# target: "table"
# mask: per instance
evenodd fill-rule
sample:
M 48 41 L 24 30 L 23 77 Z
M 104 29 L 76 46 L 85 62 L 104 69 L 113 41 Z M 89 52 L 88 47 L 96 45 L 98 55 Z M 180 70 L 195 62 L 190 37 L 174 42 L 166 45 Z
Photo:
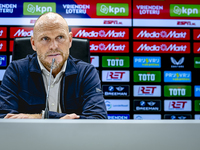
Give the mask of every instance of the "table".
M 200 127 L 200 120 L 78 120 L 63 120 L 51 119 L 47 120 L 33 119 L 0 119 L 0 149 L 3 150 L 70 150 L 147 150 L 198 150 L 200 146 L 200 135 L 199 131 Z

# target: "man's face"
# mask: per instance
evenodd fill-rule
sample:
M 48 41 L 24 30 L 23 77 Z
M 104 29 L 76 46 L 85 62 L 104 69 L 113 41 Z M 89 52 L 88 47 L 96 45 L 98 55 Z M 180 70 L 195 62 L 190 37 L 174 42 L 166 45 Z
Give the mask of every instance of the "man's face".
M 53 57 L 54 59 L 55 57 L 55 62 L 53 68 L 53 69 L 57 69 L 56 68 L 60 70 L 64 63 L 67 59 L 69 55 L 69 48 L 71 47 L 72 37 L 72 33 L 69 33 L 67 23 L 61 18 L 62 19 L 58 18 L 57 19 L 45 21 L 45 19 L 41 21 L 37 24 L 37 27 L 35 27 L 34 36 L 31 40 L 32 45 L 34 50 L 37 51 L 37 54 L 42 64 L 49 70 L 50 70 Z

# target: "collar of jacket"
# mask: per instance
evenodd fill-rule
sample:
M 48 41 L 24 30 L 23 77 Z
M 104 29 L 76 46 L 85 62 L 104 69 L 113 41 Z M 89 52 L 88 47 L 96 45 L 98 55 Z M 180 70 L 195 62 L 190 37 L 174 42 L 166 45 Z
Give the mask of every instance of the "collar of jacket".
M 73 58 L 70 54 L 67 60 L 67 66 L 65 72 L 65 76 L 74 75 L 72 74 L 77 74 L 76 60 L 77 59 Z M 35 53 L 33 54 L 28 56 L 30 61 L 29 66 L 30 73 L 31 72 L 35 72 L 41 74 L 42 72 L 39 66 L 39 64 L 37 58 L 37 54 Z

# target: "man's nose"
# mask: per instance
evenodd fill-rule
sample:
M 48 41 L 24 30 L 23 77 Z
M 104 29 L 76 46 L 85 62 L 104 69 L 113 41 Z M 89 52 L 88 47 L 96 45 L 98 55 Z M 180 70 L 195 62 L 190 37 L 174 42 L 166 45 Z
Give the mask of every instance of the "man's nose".
M 57 49 L 58 48 L 58 44 L 56 40 L 52 40 L 50 44 L 50 49 L 53 50 Z

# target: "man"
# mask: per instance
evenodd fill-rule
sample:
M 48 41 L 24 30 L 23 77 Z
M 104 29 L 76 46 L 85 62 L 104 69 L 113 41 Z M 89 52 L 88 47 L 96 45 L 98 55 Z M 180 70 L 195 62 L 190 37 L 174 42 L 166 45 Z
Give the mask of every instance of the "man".
M 69 55 L 69 49 L 72 43 L 72 33 L 69 32 L 68 25 L 64 18 L 58 14 L 50 12 L 39 17 L 34 26 L 33 35 L 31 38 L 31 46 L 37 52 L 25 58 L 11 63 L 6 70 L 0 89 L 0 117 L 4 118 L 15 119 L 23 118 L 40 119 L 42 116 L 41 112 L 45 107 L 47 86 L 50 76 L 49 75 L 53 57 L 55 58 L 55 62 L 53 66 L 49 99 L 49 118 L 72 119 L 102 119 L 107 118 L 107 114 L 98 74 L 96 70 L 92 65 L 76 59 Z

